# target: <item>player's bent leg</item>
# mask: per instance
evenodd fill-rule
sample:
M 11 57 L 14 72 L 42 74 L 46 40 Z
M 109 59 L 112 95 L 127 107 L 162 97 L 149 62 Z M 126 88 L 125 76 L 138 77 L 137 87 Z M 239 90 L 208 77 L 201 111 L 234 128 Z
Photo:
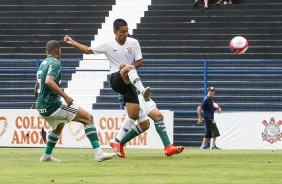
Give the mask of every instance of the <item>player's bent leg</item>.
M 51 156 L 52 154 L 53 149 L 54 149 L 59 138 L 59 136 L 64 127 L 64 123 L 61 123 L 57 125 L 56 129 L 52 130 L 51 132 L 48 136 L 48 140 L 46 146 L 45 151 L 43 155 L 40 159 L 40 162 L 61 162 L 61 161 Z M 53 123 L 55 124 L 55 119 Z
M 139 118 L 139 114 L 140 108 L 139 104 L 133 103 L 131 103 L 127 102 L 126 105 L 126 107 L 128 115 L 129 118 L 135 121 L 136 120 Z
M 91 114 L 82 108 L 80 107 L 78 107 L 76 116 L 74 117 L 73 121 L 79 122 L 84 124 L 88 124 L 93 123 L 93 118 Z

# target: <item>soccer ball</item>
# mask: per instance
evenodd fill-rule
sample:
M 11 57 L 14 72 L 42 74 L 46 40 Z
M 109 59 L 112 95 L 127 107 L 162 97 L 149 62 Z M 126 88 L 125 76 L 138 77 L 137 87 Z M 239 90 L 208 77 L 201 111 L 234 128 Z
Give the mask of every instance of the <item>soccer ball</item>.
M 247 51 L 248 47 L 248 42 L 244 37 L 240 36 L 238 36 L 234 37 L 230 42 L 230 45 L 229 46 L 232 52 L 233 52 L 237 55 L 239 55 L 243 54 Z

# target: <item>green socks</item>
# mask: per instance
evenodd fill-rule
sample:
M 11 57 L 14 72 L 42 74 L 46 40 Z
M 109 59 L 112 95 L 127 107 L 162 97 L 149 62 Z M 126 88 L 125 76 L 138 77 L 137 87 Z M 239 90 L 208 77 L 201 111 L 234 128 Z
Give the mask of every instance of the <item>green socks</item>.
M 131 130 L 126 133 L 126 134 L 122 139 L 120 143 L 120 144 L 124 145 L 125 144 L 132 139 L 137 136 L 143 133 L 143 130 L 138 126 L 140 125 L 136 125 L 136 126 L 131 129 Z
M 171 144 L 168 136 L 167 133 L 165 125 L 163 121 L 158 121 L 154 122 L 156 130 L 158 133 L 163 143 L 164 147 L 165 147 Z
M 59 135 L 55 133 L 51 132 L 48 136 L 48 140 L 45 151 L 45 154 L 47 154 L 51 155 L 52 152 L 54 147 L 55 147 L 56 144 L 59 138 Z

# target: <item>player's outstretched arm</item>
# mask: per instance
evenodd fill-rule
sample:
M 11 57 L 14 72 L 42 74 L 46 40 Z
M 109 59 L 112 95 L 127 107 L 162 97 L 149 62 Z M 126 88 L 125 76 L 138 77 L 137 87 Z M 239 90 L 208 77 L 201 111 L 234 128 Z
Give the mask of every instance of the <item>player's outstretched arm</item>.
M 93 54 L 93 52 L 91 48 L 91 47 L 86 46 L 75 41 L 70 37 L 67 35 L 64 37 L 64 42 L 72 46 L 80 51 L 85 54 Z

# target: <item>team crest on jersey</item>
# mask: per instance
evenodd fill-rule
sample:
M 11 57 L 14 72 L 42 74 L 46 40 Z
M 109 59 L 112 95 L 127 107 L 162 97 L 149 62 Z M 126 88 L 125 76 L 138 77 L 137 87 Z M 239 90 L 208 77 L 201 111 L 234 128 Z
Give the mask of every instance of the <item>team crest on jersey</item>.
M 127 53 L 130 54 L 134 53 L 133 52 L 133 48 L 132 47 L 128 47 L 127 49 Z
M 265 119 L 262 123 L 265 127 L 264 132 L 262 132 L 262 135 L 263 141 L 266 141 L 272 144 L 278 141 L 281 141 L 282 135 L 282 133 L 280 129 L 280 125 L 282 124 L 282 121 L 280 120 L 276 123 L 274 118 L 272 117 L 268 123 Z

